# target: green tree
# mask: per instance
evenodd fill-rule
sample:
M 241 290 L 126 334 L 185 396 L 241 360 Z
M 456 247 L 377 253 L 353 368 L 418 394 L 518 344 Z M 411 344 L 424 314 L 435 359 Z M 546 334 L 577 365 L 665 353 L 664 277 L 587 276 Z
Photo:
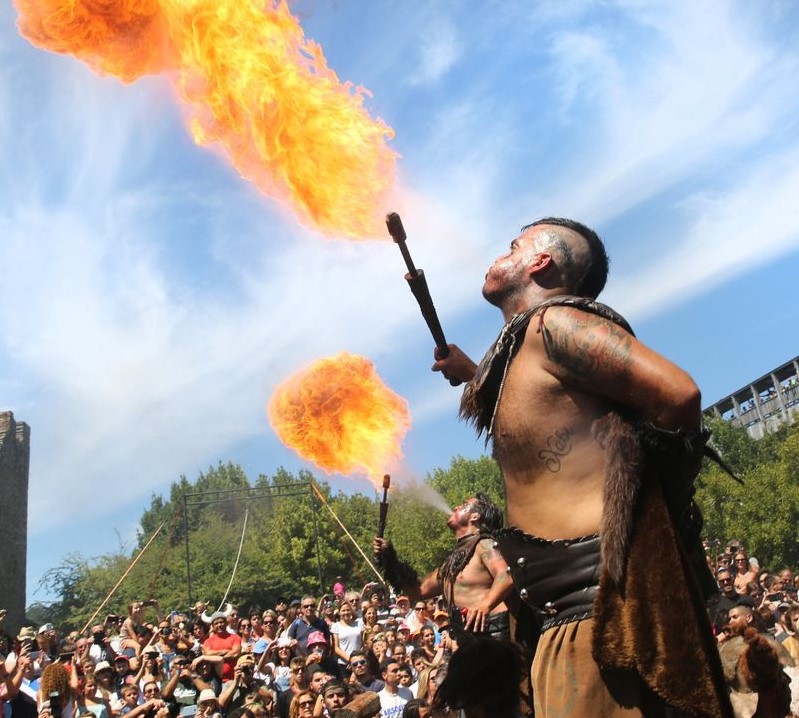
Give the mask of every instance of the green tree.
M 484 492 L 496 503 L 500 506 L 504 506 L 504 492 L 501 474 L 498 465 L 493 458 L 486 456 L 475 459 L 468 459 L 461 456 L 456 456 L 451 461 L 449 468 L 445 469 L 436 469 L 428 474 L 427 481 L 432 488 L 439 492 L 450 506 L 457 506 L 467 498 L 478 492 Z
M 799 521 L 799 427 L 786 427 L 757 441 L 748 436 L 744 429 L 722 422 L 714 422 L 713 427 L 715 445 L 743 481 L 743 485 L 737 483 L 712 463 L 706 465 L 698 478 L 696 498 L 705 518 L 705 535 L 709 539 L 717 541 L 716 546 L 723 548 L 731 539 L 741 540 L 751 555 L 757 556 L 763 566 L 775 568 L 785 565 L 799 566 L 799 547 L 794 538 Z
M 136 551 L 120 550 L 90 559 L 73 554 L 47 573 L 43 583 L 59 600 L 31 607 L 38 618 L 50 620 L 64 630 L 82 627 L 124 573 L 130 571 L 99 617 L 111 612 L 126 615 L 130 601 L 156 598 L 163 608 L 187 609 L 185 534 L 187 527 L 193 599 L 221 602 L 230 583 L 228 599 L 244 607 L 272 605 L 277 597 L 329 591 L 338 575 L 349 585 L 360 587 L 377 577 L 331 513 L 335 514 L 371 562 L 371 545 L 378 523 L 378 500 L 362 494 L 333 493 L 325 481 L 316 482 L 311 472 L 301 471 L 296 475 L 280 468 L 251 482 L 239 465 L 219 462 L 192 481 L 183 476 L 171 484 L 165 495 L 153 495 L 141 518 Z M 437 566 L 452 546 L 452 535 L 445 523 L 450 507 L 481 490 L 502 504 L 502 484 L 495 462 L 487 457 L 475 460 L 455 457 L 448 468 L 433 470 L 422 485 L 391 489 L 387 534 L 421 575 Z M 310 490 L 310 481 L 315 483 L 320 493 Z M 183 497 L 193 494 L 187 508 Z M 241 555 L 236 566 L 237 551 L 241 542 Z M 152 538 L 149 548 L 138 555 Z

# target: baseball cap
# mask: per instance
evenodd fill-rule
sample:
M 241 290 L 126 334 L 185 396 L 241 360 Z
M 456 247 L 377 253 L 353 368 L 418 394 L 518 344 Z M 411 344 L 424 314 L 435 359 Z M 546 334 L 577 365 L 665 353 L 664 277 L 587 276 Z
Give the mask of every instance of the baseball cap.
M 307 646 L 309 647 L 313 645 L 323 644 L 327 645 L 327 640 L 325 636 L 322 631 L 317 630 L 310 633 L 307 640 Z

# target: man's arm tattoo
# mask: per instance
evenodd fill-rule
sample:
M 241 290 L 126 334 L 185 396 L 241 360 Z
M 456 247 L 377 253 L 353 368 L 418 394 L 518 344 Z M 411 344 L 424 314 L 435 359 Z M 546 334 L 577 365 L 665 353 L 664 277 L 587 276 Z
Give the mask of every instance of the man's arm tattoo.
M 570 453 L 572 446 L 570 440 L 573 430 L 569 428 L 563 428 L 558 430 L 547 438 L 547 448 L 543 449 L 538 452 L 538 458 L 544 462 L 546 468 L 550 471 L 554 473 L 559 471 L 561 467 L 561 457 L 565 456 Z
M 591 314 L 570 314 L 559 316 L 557 322 L 544 323 L 543 336 L 548 358 L 574 375 L 576 379 L 622 379 L 627 377 L 631 361 L 632 336 L 611 322 Z

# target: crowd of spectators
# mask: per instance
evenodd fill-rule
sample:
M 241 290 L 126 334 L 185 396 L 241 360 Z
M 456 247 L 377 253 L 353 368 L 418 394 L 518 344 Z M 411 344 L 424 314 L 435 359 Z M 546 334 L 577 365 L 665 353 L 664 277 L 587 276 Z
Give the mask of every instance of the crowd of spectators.
M 707 560 L 716 577 L 720 592 L 708 602 L 708 609 L 733 707 L 736 716 L 768 715 L 782 717 L 799 715 L 799 601 L 797 597 L 799 579 L 788 566 L 772 570 L 762 567 L 756 557 L 750 557 L 741 541 L 730 541 L 721 553 L 711 550 L 718 547 L 706 542 Z
M 441 688 L 455 647 L 449 633 L 449 617 L 440 599 L 410 602 L 407 596 L 390 596 L 380 584 L 368 584 L 363 591 L 346 591 L 339 580 L 330 595 L 278 601 L 273 607 L 243 611 L 231 604 L 216 612 L 199 602 L 189 611 L 164 613 L 156 600 L 131 602 L 126 616 L 108 614 L 85 634 L 74 632 L 62 636 L 53 624 L 22 627 L 15 637 L 1 630 L 4 612 L 0 611 L 0 702 L 4 718 L 307 718 L 379 715 L 383 718 L 451 715 Z M 788 566 L 771 571 L 749 556 L 740 541 L 732 541 L 719 553 L 706 543 L 708 563 L 718 581 L 719 593 L 708 602 L 708 610 L 737 717 L 752 715 L 759 695 L 783 696 L 786 704 L 773 715 L 799 715 L 799 621 L 798 578 Z M 755 677 L 746 660 L 759 640 L 778 667 L 768 680 Z
M 452 648 L 448 632 L 449 620 L 440 600 L 410 602 L 406 596 L 389 596 L 380 584 L 368 584 L 363 591 L 346 591 L 338 580 L 334 592 L 319 599 L 309 595 L 288 601 L 280 598 L 273 607 L 242 610 L 229 603 L 216 612 L 199 602 L 189 611 L 164 613 L 156 600 L 136 601 L 128 606 L 127 616 L 108 614 L 85 635 L 74 631 L 63 636 L 53 624 L 23 627 L 16 636 L 0 631 L 0 697 L 4 718 L 222 718 L 291 718 L 332 717 L 346 705 L 359 705 L 351 715 L 380 715 L 384 718 L 428 716 Z M 442 706 L 433 715 L 447 712 Z

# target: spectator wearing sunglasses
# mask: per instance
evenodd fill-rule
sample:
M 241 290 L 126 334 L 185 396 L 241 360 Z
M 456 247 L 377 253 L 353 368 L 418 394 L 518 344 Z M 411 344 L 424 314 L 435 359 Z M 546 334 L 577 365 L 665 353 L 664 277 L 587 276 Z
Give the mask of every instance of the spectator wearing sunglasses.
M 301 600 L 300 607 L 300 613 L 288 629 L 288 637 L 297 641 L 298 652 L 302 655 L 308 655 L 308 646 L 307 644 L 309 636 L 316 631 L 321 631 L 324 635 L 326 641 L 330 642 L 330 630 L 326 622 L 317 616 L 317 604 L 316 599 L 312 596 L 307 595 Z
M 289 718 L 312 718 L 316 699 L 310 691 L 303 691 L 294 696 L 289 709 Z
M 379 692 L 385 685 L 384 681 L 374 676 L 371 671 L 364 650 L 353 651 L 350 657 L 350 662 L 349 666 L 351 671 L 350 682 L 355 688 L 366 691 Z

